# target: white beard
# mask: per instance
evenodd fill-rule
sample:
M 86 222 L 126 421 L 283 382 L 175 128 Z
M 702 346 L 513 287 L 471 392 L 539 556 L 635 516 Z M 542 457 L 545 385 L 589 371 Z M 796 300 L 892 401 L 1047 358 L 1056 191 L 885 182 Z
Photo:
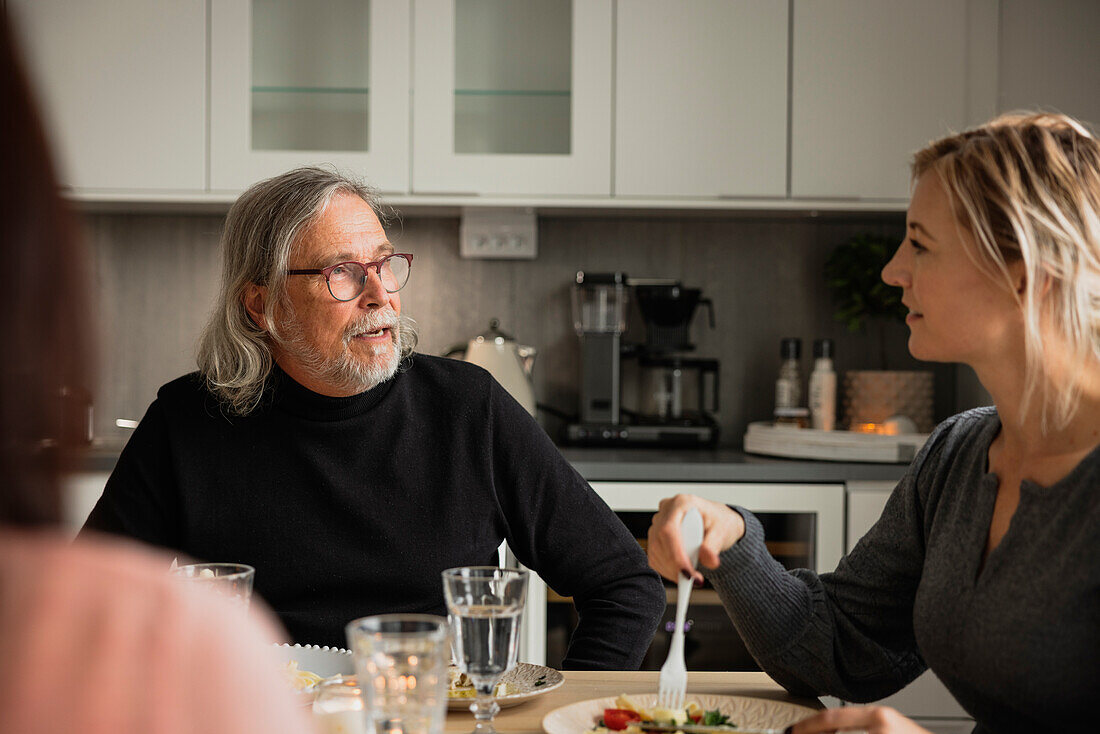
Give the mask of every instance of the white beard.
M 335 359 L 328 358 L 314 345 L 307 341 L 299 322 L 290 315 L 280 330 L 283 334 L 276 338 L 281 348 L 313 378 L 345 394 L 356 394 L 364 392 L 390 379 L 395 375 L 400 363 L 404 335 L 409 325 L 406 317 L 399 317 L 391 306 L 363 316 L 345 330 L 342 342 L 343 349 Z M 352 352 L 351 341 L 357 335 L 374 331 L 384 327 L 389 327 L 392 342 L 388 344 L 367 344 L 368 356 L 363 359 Z

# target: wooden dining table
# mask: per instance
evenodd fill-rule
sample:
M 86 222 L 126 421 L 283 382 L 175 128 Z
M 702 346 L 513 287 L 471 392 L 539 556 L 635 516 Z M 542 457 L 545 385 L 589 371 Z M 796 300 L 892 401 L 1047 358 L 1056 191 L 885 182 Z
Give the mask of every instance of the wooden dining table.
M 656 693 L 659 673 L 655 671 L 563 671 L 564 683 L 559 687 L 517 705 L 502 709 L 494 720 L 494 727 L 503 734 L 538 734 L 542 732 L 542 719 L 548 713 L 560 707 L 584 700 L 629 694 Z M 820 701 L 792 696 L 764 672 L 690 672 L 687 677 L 689 694 L 713 694 L 773 699 L 818 709 L 822 708 Z M 473 716 L 466 711 L 448 711 L 444 732 L 456 734 L 468 734 L 473 728 Z

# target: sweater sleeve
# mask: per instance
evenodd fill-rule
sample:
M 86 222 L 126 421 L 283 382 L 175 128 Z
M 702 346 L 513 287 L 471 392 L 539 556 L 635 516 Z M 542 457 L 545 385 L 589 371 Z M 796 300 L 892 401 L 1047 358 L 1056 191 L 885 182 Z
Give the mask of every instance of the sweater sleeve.
M 81 532 L 96 531 L 132 538 L 156 546 L 178 548 L 182 541 L 177 483 L 172 470 L 166 417 L 159 399 L 152 403 L 122 452 L 100 498 L 90 514 Z
M 638 669 L 666 605 L 663 587 L 637 541 L 613 512 L 566 461 L 539 425 L 494 382 L 490 390 L 493 409 L 494 484 L 507 522 L 507 542 L 519 561 L 539 574 L 556 593 L 573 598 L 579 620 L 562 667 L 569 669 Z
M 832 695 L 852 702 L 874 701 L 898 691 L 927 668 L 916 646 L 913 628 L 913 609 L 925 555 L 923 474 L 940 459 L 941 439 L 948 427 L 944 424 L 933 434 L 893 492 L 879 520 L 832 572 L 819 575 L 805 569 L 787 571 L 767 553 L 761 523 L 747 509 L 735 508 L 745 519 L 746 531 L 743 538 L 721 554 L 719 568 L 703 572 L 715 586 L 730 617 L 754 658 L 768 673 L 790 691 L 800 695 Z

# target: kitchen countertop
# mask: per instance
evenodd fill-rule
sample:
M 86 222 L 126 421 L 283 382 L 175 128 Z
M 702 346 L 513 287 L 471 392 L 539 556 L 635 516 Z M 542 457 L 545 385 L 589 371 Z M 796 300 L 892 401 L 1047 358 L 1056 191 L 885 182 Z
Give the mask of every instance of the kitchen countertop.
M 839 483 L 858 480 L 897 481 L 904 473 L 909 464 L 858 462 L 841 462 L 785 459 L 747 454 L 739 450 L 726 448 L 706 449 L 595 448 L 561 447 L 562 454 L 587 481 L 784 482 Z

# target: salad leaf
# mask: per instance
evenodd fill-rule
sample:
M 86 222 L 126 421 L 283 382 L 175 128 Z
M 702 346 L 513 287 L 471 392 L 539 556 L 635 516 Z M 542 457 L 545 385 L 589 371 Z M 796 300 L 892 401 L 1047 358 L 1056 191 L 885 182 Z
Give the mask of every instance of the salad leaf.
M 702 725 L 709 726 L 716 726 L 727 725 L 732 726 L 728 715 L 722 714 L 718 709 L 705 711 L 700 722 Z

